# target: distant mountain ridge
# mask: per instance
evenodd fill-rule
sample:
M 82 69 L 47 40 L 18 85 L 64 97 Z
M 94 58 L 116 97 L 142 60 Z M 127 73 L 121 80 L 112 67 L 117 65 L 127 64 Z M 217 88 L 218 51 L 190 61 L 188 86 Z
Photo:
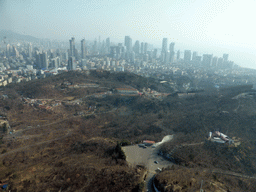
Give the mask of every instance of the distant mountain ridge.
M 24 35 L 17 33 L 14 32 L 10 30 L 1 30 L 0 33 L 0 41 L 4 40 L 5 38 L 6 43 L 9 43 L 9 41 L 18 40 L 30 41 L 31 42 L 37 41 L 40 39 L 29 35 Z

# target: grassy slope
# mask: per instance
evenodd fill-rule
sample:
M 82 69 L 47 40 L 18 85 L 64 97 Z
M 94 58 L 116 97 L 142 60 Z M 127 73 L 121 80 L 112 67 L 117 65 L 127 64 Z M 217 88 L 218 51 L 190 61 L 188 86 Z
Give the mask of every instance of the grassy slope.
M 117 160 L 113 154 L 105 153 L 114 146 L 110 143 L 103 147 L 100 139 L 96 145 L 86 145 L 87 149 L 82 152 L 72 151 L 72 146 L 78 142 L 84 143 L 91 138 L 111 138 L 112 143 L 124 139 L 133 142 L 148 139 L 159 141 L 164 135 L 175 133 L 176 137 L 175 143 L 165 146 L 164 150 L 168 152 L 175 145 L 185 143 L 191 143 L 204 141 L 207 133 L 217 127 L 230 136 L 240 137 L 243 141 L 255 138 L 254 120 L 255 114 L 254 110 L 255 100 L 241 100 L 242 107 L 237 110 L 238 101 L 230 99 L 244 90 L 236 88 L 229 90 L 224 90 L 218 93 L 202 93 L 192 98 L 179 98 L 174 96 L 168 97 L 162 101 L 140 97 L 130 97 L 110 96 L 103 98 L 96 98 L 90 97 L 84 98 L 81 105 L 63 105 L 51 111 L 39 110 L 25 104 L 21 101 L 19 97 L 62 99 L 69 96 L 80 98 L 103 90 L 99 88 L 81 89 L 63 89 L 63 83 L 67 81 L 73 84 L 95 82 L 101 87 L 108 87 L 110 90 L 117 87 L 131 86 L 140 89 L 149 87 L 164 92 L 171 92 L 172 90 L 164 85 L 160 84 L 153 79 L 147 79 L 136 75 L 123 73 L 93 72 L 88 76 L 78 72 L 69 72 L 45 79 L 9 86 L 4 91 L 10 98 L 0 101 L 1 113 L 6 114 L 12 127 L 19 131 L 28 126 L 36 126 L 40 124 L 39 128 L 19 132 L 14 140 L 3 140 L 0 151 L 6 148 L 7 152 L 30 145 L 40 143 L 34 148 L 28 148 L 5 156 L 0 159 L 6 163 L 2 167 L 3 172 L 11 174 L 3 175 L 0 179 L 12 178 L 15 187 L 23 188 L 30 182 L 31 186 L 37 186 L 38 190 L 43 187 L 47 188 L 48 184 L 56 189 L 61 186 L 79 186 L 80 190 L 84 187 L 93 190 L 108 190 L 114 186 L 129 190 L 136 187 L 138 183 L 135 169 L 127 167 L 122 160 Z M 197 154 L 191 154 L 184 151 L 182 158 L 186 160 L 185 164 L 198 166 L 200 157 L 208 151 L 209 155 L 204 157 L 203 163 L 207 168 L 216 155 L 207 148 L 198 149 L 194 148 L 189 151 L 202 152 Z M 248 157 L 250 165 L 254 168 L 254 142 L 248 142 L 242 150 L 249 150 Z M 95 114 L 87 117 L 73 116 L 80 111 L 87 111 L 90 105 L 97 106 Z M 92 188 L 94 183 L 100 182 L 105 174 L 109 175 L 114 178 L 115 182 L 110 179 L 103 182 L 98 189 Z M 222 163 L 226 158 L 215 163 L 225 169 L 229 166 Z M 78 184 L 81 178 L 77 174 L 89 179 L 82 185 Z M 125 185 L 121 185 L 126 177 L 132 178 Z M 225 157 L 224 150 L 220 150 L 221 155 Z M 77 169 L 86 170 L 87 175 Z M 65 173 L 73 175 L 63 177 Z M 221 111 L 229 111 L 228 115 Z M 245 171 L 242 166 L 241 172 Z M 115 175 L 122 175 L 120 178 Z M 106 174 L 103 170 L 108 170 Z

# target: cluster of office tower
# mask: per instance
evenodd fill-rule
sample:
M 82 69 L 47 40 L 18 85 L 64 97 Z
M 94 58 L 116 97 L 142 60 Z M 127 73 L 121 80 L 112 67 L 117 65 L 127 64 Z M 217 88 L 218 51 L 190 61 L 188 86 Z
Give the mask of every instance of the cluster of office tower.
M 213 57 L 213 54 L 204 54 L 201 56 L 198 55 L 198 52 L 189 50 L 182 52 L 179 50 L 175 51 L 175 42 L 168 43 L 168 38 L 163 38 L 162 43 L 162 50 L 158 54 L 159 49 L 154 49 L 152 45 L 146 42 L 139 42 L 137 39 L 133 45 L 131 36 L 129 36 L 125 36 L 124 43 L 119 43 L 116 45 L 111 44 L 110 37 L 103 41 L 101 43 L 100 36 L 98 42 L 96 38 L 91 47 L 89 49 L 86 45 L 85 39 L 81 39 L 81 48 L 80 55 L 75 47 L 75 38 L 72 38 L 69 40 L 70 44 L 70 48 L 68 51 L 68 64 L 67 69 L 72 70 L 76 69 L 76 61 L 81 59 L 81 63 L 84 63 L 88 55 L 93 56 L 108 56 L 111 58 L 116 60 L 123 59 L 131 63 L 135 63 L 136 60 L 141 60 L 145 62 L 149 62 L 153 59 L 157 60 L 164 64 L 183 63 L 189 65 L 202 66 L 207 67 L 216 66 L 232 66 L 234 62 L 228 61 L 228 54 L 223 54 L 223 57 Z M 183 55 L 183 58 L 180 56 Z

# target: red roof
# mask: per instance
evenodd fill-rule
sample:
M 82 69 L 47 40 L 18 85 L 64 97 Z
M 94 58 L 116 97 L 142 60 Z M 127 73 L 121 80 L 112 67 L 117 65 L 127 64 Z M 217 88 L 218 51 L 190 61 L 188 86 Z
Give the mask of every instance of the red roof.
M 155 141 L 145 140 L 144 139 L 143 143 L 155 144 Z

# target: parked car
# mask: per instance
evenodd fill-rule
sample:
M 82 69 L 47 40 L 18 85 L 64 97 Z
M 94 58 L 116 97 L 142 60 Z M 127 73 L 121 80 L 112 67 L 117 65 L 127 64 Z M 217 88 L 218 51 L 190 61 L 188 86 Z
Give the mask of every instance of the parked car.
M 155 164 L 158 164 L 158 161 L 154 161 Z
M 141 147 L 145 147 L 145 144 L 140 144 L 137 146 Z

